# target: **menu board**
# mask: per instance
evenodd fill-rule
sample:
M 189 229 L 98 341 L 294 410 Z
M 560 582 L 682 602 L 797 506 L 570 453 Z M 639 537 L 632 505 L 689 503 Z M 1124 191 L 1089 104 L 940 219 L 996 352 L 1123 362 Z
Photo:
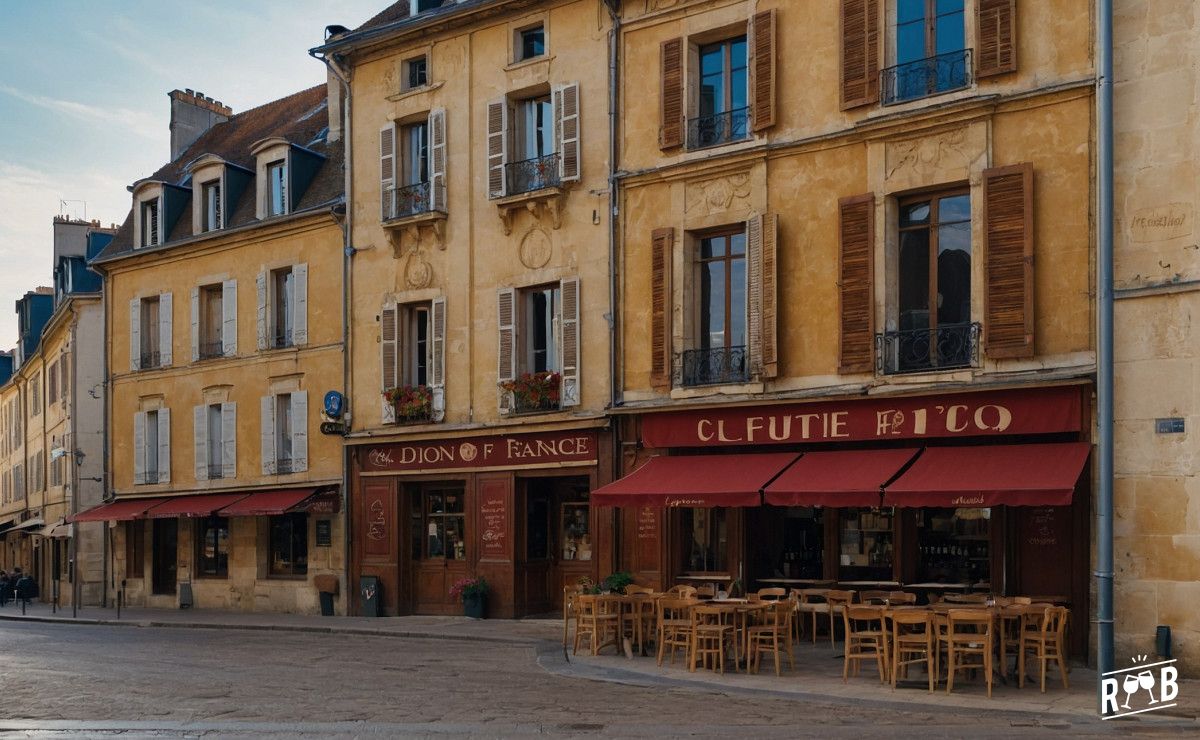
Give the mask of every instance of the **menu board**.
M 659 509 L 652 507 L 640 507 L 637 511 L 637 546 L 639 569 L 644 570 L 656 570 L 659 565 Z
M 389 486 L 365 486 L 363 494 L 364 533 L 363 542 L 363 553 L 367 556 L 380 556 L 385 557 L 391 555 L 392 531 L 391 491 Z
M 499 559 L 508 559 L 508 505 L 507 486 L 505 481 L 488 481 L 480 484 L 480 501 L 479 505 L 481 553 L 482 558 Z

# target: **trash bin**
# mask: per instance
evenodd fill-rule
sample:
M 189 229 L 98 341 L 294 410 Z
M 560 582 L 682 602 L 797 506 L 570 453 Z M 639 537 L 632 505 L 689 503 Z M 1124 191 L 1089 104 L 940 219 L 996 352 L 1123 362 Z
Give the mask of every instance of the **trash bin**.
M 322 616 L 334 616 L 334 599 L 338 592 L 339 581 L 337 575 L 327 574 L 321 574 L 314 577 L 314 584 L 318 591 L 320 610 Z
M 319 595 L 320 608 L 322 616 L 334 616 L 334 593 L 321 591 Z
M 380 579 L 375 576 L 360 576 L 360 615 L 366 617 L 378 617 L 380 608 Z

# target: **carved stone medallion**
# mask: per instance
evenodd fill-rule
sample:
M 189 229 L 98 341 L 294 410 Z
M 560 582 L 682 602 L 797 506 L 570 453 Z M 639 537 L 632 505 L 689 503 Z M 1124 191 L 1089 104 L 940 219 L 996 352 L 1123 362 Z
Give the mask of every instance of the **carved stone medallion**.
M 426 288 L 432 284 L 433 276 L 433 267 L 425 258 L 423 249 L 418 248 L 410 251 L 404 271 L 405 282 L 408 289 L 416 290 Z
M 549 235 L 542 229 L 534 227 L 527 232 L 522 239 L 519 248 L 519 258 L 525 267 L 532 270 L 542 268 L 550 261 L 552 254 L 552 246 Z
M 737 173 L 725 176 L 687 184 L 685 192 L 685 211 L 691 215 L 701 215 L 717 213 L 729 210 L 735 200 L 746 200 L 751 192 L 750 177 L 748 173 Z

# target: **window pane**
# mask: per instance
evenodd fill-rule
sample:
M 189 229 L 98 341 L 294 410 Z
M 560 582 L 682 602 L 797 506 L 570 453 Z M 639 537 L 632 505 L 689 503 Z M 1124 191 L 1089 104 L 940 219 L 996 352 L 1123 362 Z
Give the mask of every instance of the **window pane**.
M 730 262 L 730 305 L 728 321 L 728 338 L 727 345 L 732 346 L 743 346 L 747 345 L 746 332 L 747 313 L 746 298 L 746 276 L 744 259 L 735 259 Z
M 928 223 L 930 215 L 930 206 L 929 202 L 922 202 L 901 207 L 900 215 L 900 225 L 902 228 L 908 226 Z
M 720 257 L 725 255 L 726 241 L 726 237 L 708 237 L 700 240 L 700 259 L 706 259 L 716 257 Z
M 464 516 L 446 516 L 444 525 L 446 541 L 446 558 L 452 560 L 466 560 L 464 529 Z
M 939 16 L 936 21 L 936 50 L 936 54 L 942 54 L 963 49 L 965 45 L 964 16 L 960 10 L 959 12 Z
M 970 199 L 968 194 L 942 198 L 938 202 L 938 222 L 943 223 L 959 221 L 968 221 L 970 217 Z
M 534 29 L 529 29 L 521 32 L 522 49 L 521 50 L 521 59 L 526 59 L 544 54 L 544 28 L 539 27 Z
M 427 511 L 431 514 L 439 514 L 445 511 L 443 498 L 441 494 L 435 493 L 427 494 Z
M 904 23 L 897 26 L 896 64 L 904 64 L 926 58 L 925 26 L 923 21 Z
M 732 41 L 729 46 L 730 52 L 730 67 L 731 71 L 730 88 L 730 110 L 737 110 L 747 106 L 747 65 L 746 42 L 745 36 Z
M 292 563 L 292 573 L 298 575 L 307 573 L 307 514 L 291 514 L 291 541 Z
M 919 21 L 924 18 L 925 4 L 925 0 L 897 0 L 897 22 L 904 23 L 914 21 Z
M 291 417 L 291 394 L 281 394 L 276 396 L 276 442 L 277 460 L 290 462 L 292 458 Z
M 448 493 L 445 497 L 446 513 L 463 513 L 463 497 L 461 494 L 453 493 Z
M 404 127 L 403 138 L 405 143 L 404 162 L 404 184 L 409 185 L 426 182 L 428 168 L 427 163 L 428 150 L 427 145 L 427 124 L 421 123 Z
M 413 348 L 414 377 L 411 382 L 416 385 L 427 385 L 428 319 L 429 314 L 427 309 L 419 309 L 414 312 L 414 322 L 413 333 L 415 337 Z
M 703 117 L 710 116 L 725 110 L 724 63 L 724 56 L 722 44 L 704 48 L 700 51 L 700 87 L 698 105 L 698 116 Z
M 746 237 L 744 232 L 739 232 L 728 236 L 729 252 L 732 255 L 745 255 L 745 241 Z
M 210 477 L 215 470 L 219 476 L 222 459 L 222 429 L 221 406 L 217 404 L 208 405 L 207 423 L 208 427 L 208 458 L 207 463 L 210 469 Z
M 701 264 L 701 312 L 699 332 L 699 338 L 702 349 L 725 346 L 725 262 L 709 262 Z
M 440 558 L 445 557 L 445 533 L 444 528 L 443 517 L 430 517 L 427 524 L 427 554 L 429 558 Z
M 151 483 L 157 482 L 158 466 L 158 411 L 146 412 L 145 419 L 145 464 L 146 482 Z
M 966 323 L 970 321 L 971 275 L 971 257 L 970 224 L 967 222 L 940 226 L 938 233 L 938 325 Z
M 900 236 L 899 259 L 899 327 L 900 331 L 929 328 L 928 306 L 929 282 L 929 233 L 924 230 L 903 232 Z

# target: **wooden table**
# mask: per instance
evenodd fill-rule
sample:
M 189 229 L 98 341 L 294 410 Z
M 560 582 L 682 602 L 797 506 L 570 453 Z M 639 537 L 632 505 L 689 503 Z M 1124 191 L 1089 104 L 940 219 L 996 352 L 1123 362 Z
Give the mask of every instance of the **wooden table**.
M 744 598 L 728 598 L 724 599 L 713 599 L 703 602 L 704 606 L 717 608 L 730 614 L 735 636 L 735 653 L 734 657 L 735 671 L 741 658 L 749 659 L 749 636 L 748 623 L 749 617 L 752 613 L 773 607 L 775 602 L 752 602 Z M 742 638 L 739 656 L 739 647 L 737 643 L 737 633 L 739 626 L 742 631 Z
M 863 580 L 859 581 L 837 581 L 838 586 L 846 586 L 858 588 L 874 588 L 878 589 L 893 588 L 900 588 L 900 582 L 896 581 L 876 581 Z
M 793 585 L 809 587 L 824 586 L 833 586 L 837 581 L 826 579 L 786 578 L 761 578 L 756 580 L 759 584 Z
M 650 594 L 643 593 L 639 594 L 611 594 L 605 597 L 608 602 L 617 604 L 619 630 L 623 630 L 623 626 L 626 612 L 631 617 L 633 626 L 633 639 L 638 646 L 640 655 L 646 656 L 646 636 L 644 630 L 644 616 L 648 615 L 654 618 L 656 602 L 665 595 L 658 593 Z

